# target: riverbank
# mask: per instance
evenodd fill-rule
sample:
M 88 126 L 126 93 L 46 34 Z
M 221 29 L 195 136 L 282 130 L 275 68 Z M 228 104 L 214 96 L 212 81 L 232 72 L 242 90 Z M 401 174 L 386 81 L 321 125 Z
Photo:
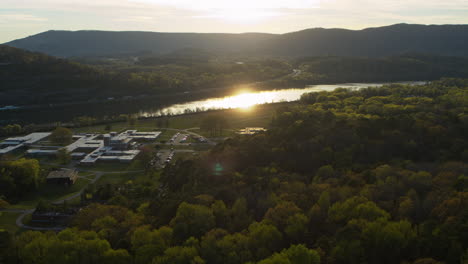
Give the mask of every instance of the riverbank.
M 180 93 L 172 95 L 148 96 L 140 96 L 117 100 L 116 99 L 101 101 L 80 103 L 51 105 L 34 108 L 25 108 L 8 111 L 1 111 L 0 118 L 4 124 L 11 124 L 15 123 L 23 125 L 34 123 L 39 124 L 62 122 L 69 122 L 81 117 L 90 117 L 95 119 L 108 120 L 114 120 L 118 119 L 120 115 L 136 115 L 143 117 L 165 115 L 176 115 L 218 109 L 234 108 L 268 103 L 287 102 L 298 100 L 302 94 L 309 92 L 330 91 L 340 87 L 356 89 L 364 88 L 370 86 L 381 86 L 387 83 L 357 83 L 353 84 L 341 84 L 315 85 L 302 88 L 292 88 L 264 91 L 258 91 L 254 88 L 250 88 L 247 86 L 242 86 L 229 89 L 230 93 L 226 93 L 226 89 L 211 89 L 203 90 L 193 93 Z M 240 91 L 247 95 L 239 98 L 234 98 Z M 422 82 L 407 82 L 410 84 L 419 84 Z

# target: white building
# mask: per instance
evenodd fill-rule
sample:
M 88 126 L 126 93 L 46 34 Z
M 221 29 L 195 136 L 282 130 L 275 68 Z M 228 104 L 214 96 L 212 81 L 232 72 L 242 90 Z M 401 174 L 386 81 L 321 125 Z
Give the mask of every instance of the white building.
M 6 154 L 18 149 L 29 146 L 38 142 L 44 139 L 49 136 L 50 136 L 51 133 L 32 133 L 28 135 L 21 137 L 15 137 L 6 139 L 2 142 L 0 142 L 0 155 L 2 154 Z

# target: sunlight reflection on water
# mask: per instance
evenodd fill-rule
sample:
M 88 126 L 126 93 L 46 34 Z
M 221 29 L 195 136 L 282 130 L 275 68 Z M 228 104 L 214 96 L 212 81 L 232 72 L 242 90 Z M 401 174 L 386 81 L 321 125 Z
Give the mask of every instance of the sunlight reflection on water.
M 385 85 L 381 83 L 348 83 L 350 84 L 328 85 L 316 85 L 301 89 L 295 89 L 293 88 L 269 91 L 247 92 L 236 95 L 219 98 L 212 98 L 180 104 L 176 104 L 157 111 L 147 112 L 142 112 L 140 115 L 145 117 L 166 115 L 168 114 L 175 115 L 193 112 L 198 112 L 210 110 L 231 109 L 241 108 L 246 110 L 253 106 L 262 104 L 273 103 L 297 101 L 305 93 L 325 91 L 332 91 L 338 88 L 356 89 L 360 89 L 368 87 L 379 87 Z M 422 84 L 425 82 L 412 82 L 408 84 Z

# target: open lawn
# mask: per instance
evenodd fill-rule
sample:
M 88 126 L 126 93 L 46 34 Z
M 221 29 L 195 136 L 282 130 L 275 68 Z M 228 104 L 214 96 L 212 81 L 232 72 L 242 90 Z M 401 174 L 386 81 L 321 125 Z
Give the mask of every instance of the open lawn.
M 124 163 L 108 162 L 109 163 L 103 162 L 98 162 L 95 164 L 91 166 L 84 166 L 80 165 L 76 167 L 84 172 L 89 171 L 110 172 L 116 172 L 137 171 L 142 170 L 145 168 L 140 160 L 136 159 L 132 163 L 128 164 Z
M 246 127 L 268 127 L 272 117 L 277 109 L 285 105 L 291 105 L 295 103 L 279 103 L 275 104 L 258 105 L 248 109 L 234 109 L 214 111 L 176 116 L 168 117 L 163 117 L 169 119 L 168 128 L 179 129 L 187 129 L 199 127 L 205 118 L 212 115 L 220 115 L 226 118 L 231 129 L 238 129 Z M 157 118 L 140 119 L 135 125 L 131 126 L 126 122 L 118 122 L 110 124 L 112 131 L 123 131 L 127 129 L 136 129 L 142 131 L 150 131 L 161 130 L 164 128 L 159 128 L 158 125 Z M 95 132 L 104 133 L 109 132 L 105 130 L 106 125 L 99 125 L 95 126 L 91 126 L 73 129 L 75 133 L 90 133 Z M 165 138 L 170 137 L 163 134 L 162 137 Z
M 41 199 L 52 202 L 56 200 L 63 199 L 68 197 L 78 192 L 86 186 L 90 181 L 86 179 L 79 178 L 73 186 L 67 187 L 60 185 L 53 185 L 45 183 L 42 183 L 39 187 L 38 191 L 29 194 L 25 196 L 22 200 L 17 203 L 10 206 L 10 208 L 26 209 L 35 208 L 37 204 Z
M 162 133 L 157 139 L 158 142 L 168 142 L 177 132 L 178 131 L 170 130 L 164 130 L 166 129 L 162 130 Z
M 16 233 L 20 228 L 16 226 L 16 220 L 20 213 L 6 212 L 0 212 L 0 229 L 3 229 L 8 231 L 11 233 Z

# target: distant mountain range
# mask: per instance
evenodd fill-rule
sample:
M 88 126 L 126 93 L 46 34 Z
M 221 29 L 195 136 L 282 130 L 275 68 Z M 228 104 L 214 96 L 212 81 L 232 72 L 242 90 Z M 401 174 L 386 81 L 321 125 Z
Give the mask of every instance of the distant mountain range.
M 50 31 L 5 43 L 7 45 L 32 51 L 36 51 L 59 57 L 104 56 L 150 54 L 156 55 L 169 53 L 185 49 L 199 49 L 219 54 L 239 54 L 246 55 L 250 54 L 270 56 L 292 56 L 296 57 L 311 56 L 350 56 L 373 57 L 391 56 L 412 53 L 419 53 L 454 56 L 468 56 L 468 25 L 420 25 L 399 24 L 390 26 L 357 30 L 315 28 L 284 34 L 247 33 L 243 34 L 178 33 L 134 32 L 89 31 Z

